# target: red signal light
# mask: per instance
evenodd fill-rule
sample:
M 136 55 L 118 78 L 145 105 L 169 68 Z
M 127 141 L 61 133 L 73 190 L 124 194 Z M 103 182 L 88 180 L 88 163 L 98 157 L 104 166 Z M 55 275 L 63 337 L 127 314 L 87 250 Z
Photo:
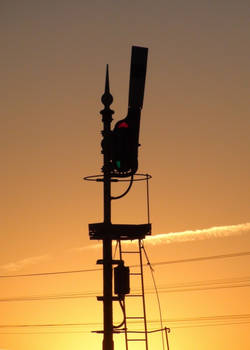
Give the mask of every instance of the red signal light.
M 116 127 L 121 128 L 128 128 L 128 124 L 124 121 L 123 121 Z
M 137 131 L 135 126 L 136 122 L 131 118 L 130 119 L 126 117 L 126 118 L 121 120 L 117 122 L 112 133 L 112 155 L 111 153 L 113 167 L 117 176 L 125 177 L 135 173 L 137 169 L 138 165 L 137 156 L 138 150 L 138 144 L 136 136 Z

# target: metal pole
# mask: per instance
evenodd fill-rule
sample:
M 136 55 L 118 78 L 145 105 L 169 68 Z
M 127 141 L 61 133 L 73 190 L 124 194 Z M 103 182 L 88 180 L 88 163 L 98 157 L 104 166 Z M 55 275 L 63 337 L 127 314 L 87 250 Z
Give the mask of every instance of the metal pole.
M 113 321 L 112 298 L 112 240 L 107 233 L 103 240 L 103 319 L 104 327 L 103 350 L 114 350 L 113 335 Z M 104 223 L 109 224 L 111 223 L 111 184 L 110 165 L 109 138 L 111 129 L 112 115 L 114 113 L 109 107 L 113 100 L 113 98 L 109 90 L 109 79 L 108 64 L 107 66 L 105 87 L 105 91 L 102 97 L 102 102 L 105 108 L 101 111 L 104 128 L 103 129 L 103 144 L 104 166 L 103 164 L 104 182 L 103 190 L 104 198 Z

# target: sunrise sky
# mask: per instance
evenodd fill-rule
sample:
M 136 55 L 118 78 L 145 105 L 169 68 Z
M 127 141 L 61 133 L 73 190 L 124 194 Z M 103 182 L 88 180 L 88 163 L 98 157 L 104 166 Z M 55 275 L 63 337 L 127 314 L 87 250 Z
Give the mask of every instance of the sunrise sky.
M 152 264 L 161 302 L 164 325 L 171 328 L 169 340 L 171 350 L 249 350 L 250 301 L 249 297 L 250 275 L 250 224 L 249 199 L 250 191 L 249 82 L 250 78 L 249 59 L 250 47 L 249 2 L 245 0 L 135 1 L 1 0 L 0 5 L 1 142 L 0 261 L 0 350 L 101 350 L 103 337 L 90 332 L 102 328 L 102 304 L 94 297 L 102 293 L 102 274 L 95 262 L 101 257 L 101 248 L 88 238 L 88 223 L 103 221 L 102 184 L 83 182 L 83 176 L 99 174 L 102 166 L 101 143 L 101 97 L 104 88 L 105 66 L 109 63 L 111 92 L 113 96 L 114 122 L 126 116 L 131 45 L 149 47 L 147 79 L 140 131 L 139 172 L 151 174 L 150 187 L 150 217 L 154 237 L 146 240 L 145 247 Z M 147 223 L 145 182 L 133 186 L 127 197 L 113 203 L 111 220 L 115 223 Z M 146 294 L 149 329 L 159 328 L 159 312 L 150 272 L 148 267 L 145 271 Z M 150 350 L 161 349 L 161 339 L 158 334 L 150 337 Z M 115 335 L 115 350 L 125 349 L 122 335 Z M 114 305 L 114 320 L 117 325 L 121 320 L 121 311 Z M 124 186 L 115 184 L 112 192 L 118 195 L 124 190 Z M 92 270 L 65 274 L 42 274 L 61 271 Z

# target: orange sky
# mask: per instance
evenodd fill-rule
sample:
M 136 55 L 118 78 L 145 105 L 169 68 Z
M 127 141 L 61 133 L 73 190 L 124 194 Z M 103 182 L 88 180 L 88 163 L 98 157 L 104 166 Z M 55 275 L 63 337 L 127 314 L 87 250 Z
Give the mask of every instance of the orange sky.
M 89 248 L 88 223 L 102 221 L 102 185 L 82 181 L 83 176 L 100 173 L 102 162 L 100 147 L 102 123 L 100 114 L 106 63 L 110 64 L 110 81 L 115 121 L 126 116 L 127 108 L 130 50 L 132 45 L 149 47 L 148 69 L 140 138 L 139 171 L 153 175 L 150 185 L 150 204 L 153 235 L 226 226 L 224 233 L 211 235 L 203 231 L 193 240 L 185 233 L 187 239 L 147 243 L 146 247 L 152 263 L 237 253 L 250 252 L 249 225 L 242 231 L 242 225 L 250 222 L 249 209 L 250 179 L 249 96 L 249 6 L 247 1 L 177 1 L 169 5 L 164 1 L 90 1 L 2 1 L 0 5 L 1 85 L 1 164 L 0 276 L 6 275 L 96 268 L 96 259 L 101 258 L 100 248 Z M 172 330 L 170 336 L 170 350 L 218 349 L 222 350 L 249 349 L 249 322 L 250 317 L 249 286 L 231 287 L 236 278 L 243 283 L 249 275 L 249 254 L 233 257 L 155 266 L 155 277 L 160 290 L 163 318 Z M 0 280 L 0 350 L 79 350 L 87 347 L 96 350 L 101 349 L 101 337 L 87 332 L 102 326 L 23 328 L 1 328 L 5 325 L 102 322 L 102 305 L 94 297 L 74 299 L 14 301 L 4 299 L 92 292 L 100 293 L 102 286 L 101 271 L 68 275 L 7 278 Z M 144 223 L 146 219 L 145 184 L 140 183 L 133 187 L 128 196 L 113 204 L 112 215 L 114 223 Z M 181 284 L 183 290 L 187 284 L 201 281 L 210 285 L 216 279 L 225 281 L 226 288 L 164 292 L 170 285 Z M 183 319 L 220 316 L 229 315 L 225 322 L 235 324 L 215 326 L 215 320 L 204 322 L 179 321 Z M 148 320 L 158 319 L 157 303 L 154 295 L 148 293 Z M 146 271 L 146 285 L 149 292 L 153 288 L 150 273 Z M 160 337 L 152 339 L 151 349 L 160 348 Z M 120 310 L 115 308 L 116 324 L 120 319 Z M 119 337 L 115 349 L 124 349 Z M 123 189 L 116 185 L 113 190 L 118 195 Z M 152 323 L 150 327 L 159 327 Z

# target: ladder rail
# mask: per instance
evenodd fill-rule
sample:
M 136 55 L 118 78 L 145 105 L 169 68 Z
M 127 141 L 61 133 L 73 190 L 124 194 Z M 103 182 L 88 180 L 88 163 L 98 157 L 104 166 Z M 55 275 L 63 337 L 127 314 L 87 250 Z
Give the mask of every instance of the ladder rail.
M 144 286 L 143 265 L 143 259 L 142 254 L 143 246 L 141 240 L 142 239 L 138 239 L 138 250 L 130 250 L 132 251 L 126 250 L 122 250 L 121 240 L 118 241 L 119 253 L 120 260 L 123 260 L 123 254 L 139 254 L 140 268 L 139 272 L 130 273 L 131 276 L 140 276 L 141 294 L 130 294 L 126 295 L 123 301 L 124 323 L 124 331 L 126 347 L 126 350 L 129 350 L 128 342 L 139 341 L 144 341 L 145 343 L 145 350 L 148 350 L 148 337 L 147 322 L 146 313 L 145 290 Z M 142 301 L 143 316 L 127 316 L 126 311 L 126 306 L 125 299 L 128 297 L 140 297 Z M 144 331 L 143 332 L 145 336 L 145 338 L 129 338 L 128 335 L 129 332 L 128 327 L 127 320 L 131 320 L 134 319 L 143 320 Z
M 146 311 L 145 295 L 144 282 L 143 269 L 142 252 L 142 244 L 140 238 L 138 241 L 140 256 L 140 262 L 141 276 L 142 294 L 143 307 L 144 319 L 144 325 L 145 335 L 146 343 L 145 341 L 146 349 L 147 350 L 148 350 L 148 339 L 147 328 Z
M 124 327 L 125 331 L 124 332 L 125 338 L 125 342 L 126 350 L 128 350 L 128 342 L 127 325 L 127 321 L 126 310 L 125 297 L 122 303 L 123 305 L 124 321 Z M 119 239 L 118 243 L 119 249 L 119 255 L 121 261 L 122 259 L 122 255 L 121 242 Z

